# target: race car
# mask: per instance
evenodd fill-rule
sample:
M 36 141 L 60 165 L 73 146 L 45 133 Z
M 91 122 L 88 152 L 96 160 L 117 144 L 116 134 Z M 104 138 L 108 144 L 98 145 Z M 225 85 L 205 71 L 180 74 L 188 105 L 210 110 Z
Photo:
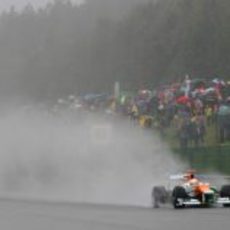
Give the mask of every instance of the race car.
M 194 170 L 190 170 L 185 173 L 177 175 L 170 176 L 170 181 L 176 182 L 172 187 L 170 182 L 169 187 L 161 186 L 154 186 L 152 190 L 152 203 L 154 208 L 158 208 L 162 204 L 171 203 L 175 209 L 189 207 L 214 207 L 220 205 L 224 207 L 230 207 L 230 184 L 222 185 L 220 189 L 210 184 L 210 182 L 203 181 L 202 179 L 207 178 L 211 178 L 214 176 L 196 175 Z

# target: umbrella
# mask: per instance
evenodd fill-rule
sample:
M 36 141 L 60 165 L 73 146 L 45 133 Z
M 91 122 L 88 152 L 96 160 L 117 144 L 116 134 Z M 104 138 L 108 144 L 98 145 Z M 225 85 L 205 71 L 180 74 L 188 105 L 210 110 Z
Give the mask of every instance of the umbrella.
M 177 100 L 176 100 L 178 104 L 185 104 L 189 102 L 189 97 L 185 96 L 179 96 L 181 97 L 177 98 Z

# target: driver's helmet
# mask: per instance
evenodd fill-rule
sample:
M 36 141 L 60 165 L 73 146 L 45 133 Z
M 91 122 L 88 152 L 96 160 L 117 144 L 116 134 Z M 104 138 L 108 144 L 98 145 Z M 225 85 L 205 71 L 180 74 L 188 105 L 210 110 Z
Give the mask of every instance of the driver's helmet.
M 185 175 L 185 177 L 184 175 L 185 180 L 189 181 L 195 178 L 195 170 L 188 170 Z

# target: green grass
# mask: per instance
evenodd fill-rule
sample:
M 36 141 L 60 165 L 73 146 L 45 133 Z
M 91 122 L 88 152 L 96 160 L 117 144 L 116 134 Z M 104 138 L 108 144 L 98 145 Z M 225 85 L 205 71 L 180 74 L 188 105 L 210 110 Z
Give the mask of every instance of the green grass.
M 163 139 L 166 141 L 173 151 L 175 155 L 179 156 L 182 160 L 188 162 L 192 168 L 194 168 L 200 171 L 214 171 L 224 173 L 230 175 L 230 143 L 229 141 L 222 144 L 219 143 L 215 124 L 214 124 L 207 127 L 205 138 L 205 142 L 202 146 L 194 147 L 190 142 L 187 149 L 185 150 L 180 149 L 179 143 L 179 139 L 176 131 L 169 127 L 165 132 Z
M 212 171 L 221 172 L 226 174 L 230 174 L 230 146 L 226 146 L 224 147 L 218 146 L 220 147 L 207 147 L 193 148 L 189 148 L 186 150 L 177 149 L 173 149 L 173 153 L 178 156 L 183 160 L 188 162 L 189 163 L 191 168 L 194 168 L 199 170 L 200 171 Z

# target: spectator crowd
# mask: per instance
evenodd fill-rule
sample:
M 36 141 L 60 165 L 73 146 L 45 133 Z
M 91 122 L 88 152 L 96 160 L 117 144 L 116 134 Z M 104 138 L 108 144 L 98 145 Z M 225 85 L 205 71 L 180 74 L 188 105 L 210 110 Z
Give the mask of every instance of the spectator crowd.
M 79 108 L 93 111 L 102 109 L 109 114 L 119 114 L 128 117 L 134 122 L 145 128 L 158 130 L 163 138 L 167 129 L 175 130 L 175 135 L 181 148 L 186 148 L 191 145 L 195 147 L 204 145 L 208 126 L 217 125 L 218 127 L 217 114 L 223 115 L 230 114 L 230 82 L 225 81 L 217 78 L 209 80 L 205 79 L 191 79 L 188 75 L 180 82 L 176 82 L 169 84 L 161 85 L 152 90 L 148 89 L 141 89 L 134 92 L 120 92 L 117 96 L 105 94 L 89 94 L 76 98 L 74 96 L 70 96 L 69 100 L 73 102 L 71 106 L 75 108 Z M 59 105 L 64 103 L 62 101 L 58 101 Z

